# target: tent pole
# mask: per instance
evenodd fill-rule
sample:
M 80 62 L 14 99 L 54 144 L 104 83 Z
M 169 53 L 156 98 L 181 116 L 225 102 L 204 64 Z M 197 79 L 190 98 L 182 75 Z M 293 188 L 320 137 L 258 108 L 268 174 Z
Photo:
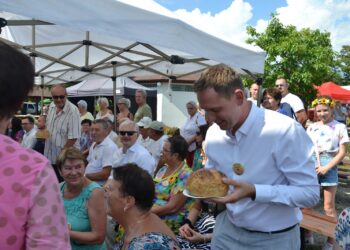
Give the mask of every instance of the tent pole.
M 115 131 L 117 131 L 117 127 L 115 126 L 117 126 L 116 119 L 117 115 L 116 108 L 116 87 L 117 89 L 116 82 L 116 69 L 117 63 L 116 61 L 112 61 L 111 63 L 113 68 L 113 74 L 111 78 L 112 78 L 113 84 L 113 103 L 114 119 L 114 127 Z
M 40 84 L 41 92 L 41 113 L 40 111 L 41 115 L 43 115 L 44 99 L 44 75 L 41 75 L 41 86 Z

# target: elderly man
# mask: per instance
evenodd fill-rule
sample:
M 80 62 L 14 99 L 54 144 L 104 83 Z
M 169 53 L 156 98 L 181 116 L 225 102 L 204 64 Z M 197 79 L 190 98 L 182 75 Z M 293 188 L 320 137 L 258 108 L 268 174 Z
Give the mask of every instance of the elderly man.
M 158 166 L 158 165 L 163 147 L 164 143 L 168 138 L 168 136 L 164 134 L 164 127 L 165 127 L 164 123 L 157 121 L 153 121 L 152 123 L 145 127 L 148 129 L 148 134 L 151 140 L 152 140 L 150 144 L 149 145 L 149 151 L 154 159 L 155 161 L 156 166 Z
M 298 96 L 293 94 L 289 92 L 289 85 L 286 79 L 282 77 L 281 77 L 276 80 L 275 85 L 281 92 L 282 93 L 282 97 L 281 104 L 286 103 L 287 103 L 291 106 L 292 110 L 292 112 L 294 112 L 299 123 L 305 126 L 307 119 L 307 115 L 302 101 Z
M 151 118 L 147 117 L 143 117 L 137 124 L 139 126 L 140 134 L 138 139 L 139 143 L 143 146 L 149 151 L 150 144 L 152 143 L 152 138 L 151 140 L 148 134 L 148 128 L 149 126 L 152 122 Z
M 139 89 L 140 90 L 136 90 L 135 99 L 136 103 L 138 106 L 138 108 L 134 116 L 134 120 L 136 123 L 140 121 L 143 117 L 150 117 L 152 120 L 152 111 L 150 107 L 146 102 L 147 94 L 145 90 Z
M 62 180 L 60 175 L 55 165 L 57 156 L 59 155 L 63 148 L 67 148 L 72 146 L 75 144 L 81 133 L 80 118 L 79 112 L 77 107 L 70 102 L 67 98 L 67 93 L 65 87 L 62 85 L 55 85 L 51 90 L 53 101 L 50 105 L 46 121 L 46 126 L 49 133 L 49 138 L 47 138 L 45 145 L 44 155 L 48 158 L 53 165 L 59 180 Z
M 80 119 L 81 123 L 84 119 L 87 119 L 93 121 L 94 119 L 93 115 L 89 112 L 87 110 L 88 105 L 86 101 L 84 100 L 79 100 L 77 104 L 80 115 Z
M 257 104 L 257 103 L 259 92 L 259 85 L 257 83 L 253 83 L 252 85 L 251 83 L 250 90 L 250 97 L 246 99 L 250 101 L 252 101 L 256 106 Z
M 34 118 L 31 116 L 27 116 L 23 118 L 21 122 L 24 133 L 21 144 L 22 144 L 23 147 L 28 148 L 34 148 L 35 145 L 37 140 L 36 138 L 36 134 L 37 130 L 34 126 Z
M 195 82 L 194 89 L 197 94 L 200 105 L 215 122 L 209 129 L 206 136 L 206 152 L 208 159 L 205 168 L 214 168 L 222 172 L 227 176 L 222 181 L 231 186 L 227 195 L 221 198 L 212 198 L 213 202 L 226 204 L 227 209 L 217 217 L 212 242 L 211 249 L 241 249 L 245 250 L 276 249 L 300 250 L 300 232 L 299 225 L 302 218 L 300 207 L 311 207 L 317 204 L 319 200 L 319 187 L 314 163 L 312 159 L 313 151 L 313 144 L 301 126 L 288 117 L 273 111 L 259 108 L 246 100 L 242 81 L 234 70 L 225 65 L 218 65 L 210 68 L 201 75 L 200 79 Z
M 147 171 L 153 176 L 155 168 L 155 162 L 153 158 L 146 148 L 140 145 L 137 141 L 139 134 L 139 128 L 134 121 L 126 120 L 120 124 L 119 129 L 119 134 L 122 146 L 122 157 L 113 164 L 113 168 L 120 166 L 124 164 L 132 162 L 136 164 Z
M 107 121 L 102 119 L 98 119 L 92 122 L 91 133 L 92 138 L 94 142 L 89 149 L 88 162 L 85 172 L 86 177 L 93 181 L 97 182 L 102 186 L 104 185 L 110 175 L 114 159 L 120 156 L 119 150 L 113 141 L 109 138 L 108 134 L 109 134 Z

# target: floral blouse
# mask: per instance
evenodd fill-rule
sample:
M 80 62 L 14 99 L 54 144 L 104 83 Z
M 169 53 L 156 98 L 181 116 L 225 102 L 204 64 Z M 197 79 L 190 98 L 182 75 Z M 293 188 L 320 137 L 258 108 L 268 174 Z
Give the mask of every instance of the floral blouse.
M 133 238 L 129 244 L 125 249 L 130 250 L 155 250 L 153 249 L 162 250 L 180 250 L 180 248 L 178 242 L 173 239 L 169 236 L 158 232 L 150 232 L 142 235 L 138 237 Z M 115 250 L 118 250 L 122 248 L 124 240 L 124 237 L 121 242 L 120 246 L 116 246 Z
M 186 180 L 193 171 L 184 163 L 183 167 L 176 171 L 172 174 L 164 178 L 163 177 L 166 171 L 167 166 L 163 166 L 158 172 L 155 178 L 154 178 L 156 194 L 154 202 L 154 206 L 160 206 L 164 205 L 168 203 L 172 197 L 179 193 L 182 193 L 185 187 Z M 177 233 L 179 228 L 184 220 L 186 215 L 190 209 L 193 203 L 193 200 L 188 198 L 184 206 L 178 213 L 165 215 L 161 217 L 172 230 L 173 232 Z
M 307 130 L 307 133 L 310 137 L 316 146 L 317 144 L 318 152 L 322 153 L 323 152 L 332 154 L 337 153 L 339 149 L 339 145 L 350 142 L 349 141 L 346 125 L 334 120 L 327 124 L 322 124 L 317 122 L 310 125 Z

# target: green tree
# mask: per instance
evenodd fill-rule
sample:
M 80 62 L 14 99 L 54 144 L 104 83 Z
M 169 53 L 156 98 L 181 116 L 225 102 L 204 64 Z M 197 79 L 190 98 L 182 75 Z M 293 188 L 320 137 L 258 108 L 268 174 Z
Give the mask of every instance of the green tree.
M 249 36 L 247 43 L 259 46 L 266 52 L 266 56 L 264 74 L 264 87 L 274 86 L 275 81 L 278 76 L 282 76 L 289 80 L 290 91 L 300 96 L 307 106 L 315 98 L 316 92 L 312 85 L 314 84 L 319 85 L 326 81 L 331 81 L 338 78 L 336 71 L 336 55 L 332 48 L 330 40 L 330 34 L 327 32 L 321 32 L 320 30 L 302 29 L 298 31 L 295 26 L 290 25 L 285 26 L 281 23 L 276 15 L 273 15 L 264 33 L 259 33 L 251 26 L 247 26 L 247 32 Z
M 338 56 L 338 61 L 342 76 L 342 85 L 349 85 L 350 83 L 350 45 L 344 45 L 341 50 Z

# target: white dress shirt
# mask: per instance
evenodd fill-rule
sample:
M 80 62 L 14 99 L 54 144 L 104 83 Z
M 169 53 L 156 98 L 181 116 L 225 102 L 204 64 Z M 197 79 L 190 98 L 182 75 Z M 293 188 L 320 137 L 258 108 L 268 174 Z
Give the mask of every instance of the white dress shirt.
M 195 136 L 198 128 L 199 126 L 207 124 L 206 123 L 206 121 L 204 117 L 200 112 L 196 112 L 196 114 L 192 117 L 188 117 L 185 123 L 180 129 L 180 134 L 186 139 L 184 140 L 188 140 Z M 196 143 L 194 142 L 190 144 L 189 147 L 188 151 L 191 152 L 195 150 L 196 148 Z
M 126 152 L 127 153 L 122 153 L 122 154 L 119 160 L 115 161 L 113 165 L 113 168 L 115 168 L 128 163 L 134 163 L 138 165 L 140 167 L 147 171 L 153 176 L 153 175 L 155 168 L 155 162 L 153 158 L 149 152 L 142 146 L 137 142 L 135 142 L 135 144 L 130 147 Z
M 154 140 L 151 141 L 148 147 L 148 149 L 153 158 L 154 158 L 156 166 L 158 163 L 160 158 L 164 143 L 168 138 L 168 135 L 164 135 L 156 141 Z
M 319 186 L 312 158 L 312 142 L 300 124 L 286 116 L 274 111 L 259 108 L 253 104 L 249 114 L 243 124 L 233 136 L 230 132 L 221 130 L 218 125 L 214 124 L 209 128 L 206 138 L 207 168 L 214 168 L 222 172 L 231 179 L 247 182 L 255 185 L 256 197 L 253 202 L 249 197 L 234 203 L 226 204 L 230 221 L 236 226 L 252 230 L 268 232 L 284 229 L 300 222 L 302 217 L 299 207 L 311 207 L 317 204 L 319 200 Z M 238 175 L 233 171 L 233 163 L 240 163 L 244 168 L 244 174 Z M 230 186 L 230 193 L 234 187 Z
M 23 147 L 28 148 L 33 148 L 35 145 L 37 140 L 36 138 L 36 134 L 37 130 L 34 126 L 30 131 L 26 132 L 25 130 L 24 133 L 23 138 L 21 143 Z
M 91 146 L 89 150 L 89 154 L 87 160 L 88 160 L 88 164 L 85 171 L 85 174 L 101 172 L 103 168 L 108 166 L 112 167 L 114 161 L 115 161 L 120 158 L 121 154 L 120 150 L 112 140 L 107 136 L 100 144 L 96 144 L 96 142 L 94 142 Z M 101 185 L 105 185 L 103 184 L 107 181 L 95 181 Z

